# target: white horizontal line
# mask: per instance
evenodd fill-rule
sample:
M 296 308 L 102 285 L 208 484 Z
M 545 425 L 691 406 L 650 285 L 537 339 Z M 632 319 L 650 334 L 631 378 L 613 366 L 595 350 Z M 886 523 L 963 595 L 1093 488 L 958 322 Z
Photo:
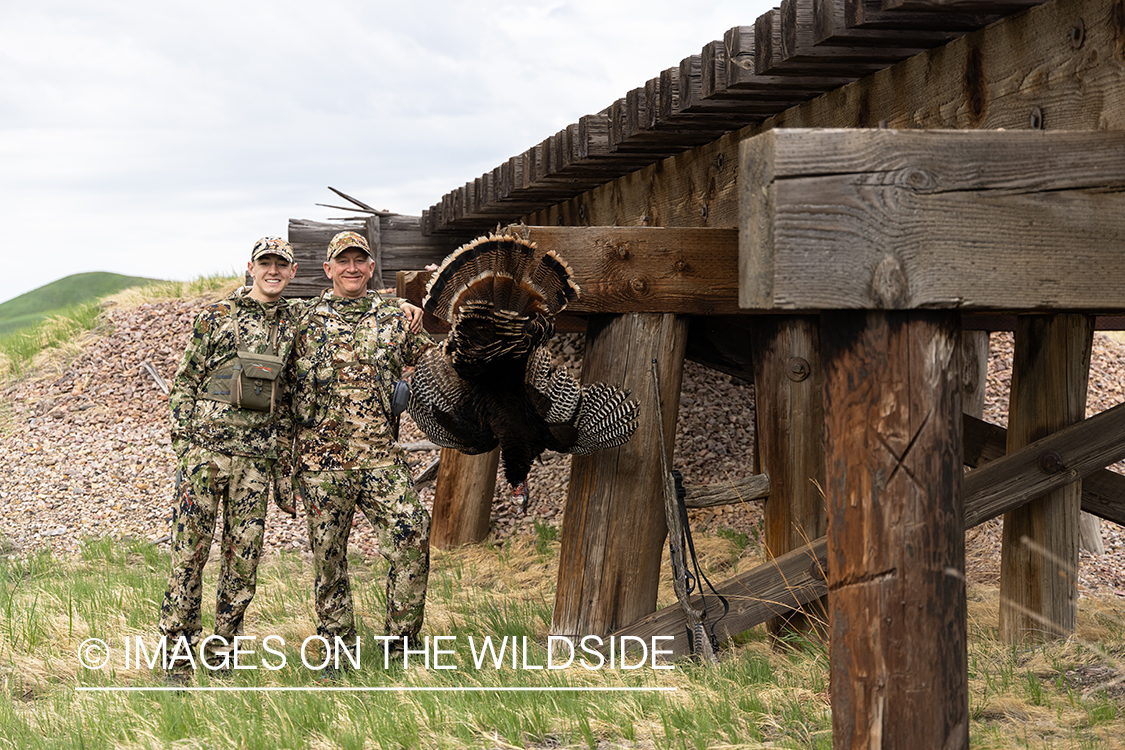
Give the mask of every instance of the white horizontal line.
M 539 692 L 664 692 L 677 691 L 678 687 L 567 687 L 473 687 L 369 686 L 348 687 L 344 686 L 286 686 L 240 687 L 236 686 L 192 687 L 161 686 L 155 687 L 96 687 L 80 686 L 75 688 L 77 692 L 339 692 Z

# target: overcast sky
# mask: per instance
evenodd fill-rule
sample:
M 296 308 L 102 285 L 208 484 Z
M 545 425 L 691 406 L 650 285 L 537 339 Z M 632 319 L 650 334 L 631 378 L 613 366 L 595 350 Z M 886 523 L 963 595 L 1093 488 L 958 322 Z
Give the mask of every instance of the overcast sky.
M 285 236 L 289 218 L 324 219 L 342 214 L 314 204 L 342 202 L 326 188 L 334 186 L 375 207 L 416 216 L 446 194 L 590 113 L 599 111 L 735 26 L 751 24 L 776 1 L 689 3 L 682 0 L 620 0 L 417 2 L 201 0 L 173 5 L 143 0 L 0 0 L 0 196 L 1 302 L 71 273 L 104 271 L 177 280 L 242 268 L 255 239 L 266 234 Z

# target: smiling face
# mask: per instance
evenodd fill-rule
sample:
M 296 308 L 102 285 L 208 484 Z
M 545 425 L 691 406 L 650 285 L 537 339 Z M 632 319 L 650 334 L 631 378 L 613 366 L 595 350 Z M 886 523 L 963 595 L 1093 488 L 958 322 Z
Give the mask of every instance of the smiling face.
M 253 280 L 253 286 L 249 295 L 253 299 L 264 302 L 272 302 L 279 299 L 287 286 L 294 278 L 296 271 L 296 264 L 292 263 L 278 255 L 272 254 L 265 254 L 248 263 L 247 270 Z
M 372 278 L 374 269 L 374 261 L 363 250 L 352 247 L 340 252 L 324 264 L 324 272 L 333 283 L 333 291 L 336 295 L 347 298 L 356 298 L 363 297 L 367 292 L 367 283 Z

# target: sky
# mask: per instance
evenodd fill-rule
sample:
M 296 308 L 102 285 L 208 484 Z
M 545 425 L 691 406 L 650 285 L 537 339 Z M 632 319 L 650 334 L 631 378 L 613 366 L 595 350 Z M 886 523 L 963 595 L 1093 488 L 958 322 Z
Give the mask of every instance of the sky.
M 289 218 L 323 220 L 344 214 L 315 204 L 342 204 L 330 185 L 376 208 L 418 216 L 448 193 L 584 116 L 596 113 L 737 25 L 750 25 L 776 1 L 692 3 L 681 0 L 436 1 L 414 2 L 207 0 L 170 4 L 142 0 L 0 0 L 0 302 L 71 274 L 98 270 L 179 281 L 242 269 L 257 237 L 286 234 Z

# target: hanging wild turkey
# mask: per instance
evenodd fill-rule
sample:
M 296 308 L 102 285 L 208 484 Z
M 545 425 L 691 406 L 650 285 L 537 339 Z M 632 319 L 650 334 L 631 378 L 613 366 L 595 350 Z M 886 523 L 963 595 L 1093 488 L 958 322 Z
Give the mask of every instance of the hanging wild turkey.
M 500 445 L 505 477 L 526 508 L 528 500 L 527 477 L 532 463 L 545 450 L 581 455 L 624 444 L 636 429 L 637 404 L 622 390 L 602 382 L 581 386 L 563 369 L 554 369 L 545 344 L 554 332 L 554 316 L 579 296 L 579 290 L 565 261 L 552 251 L 540 252 L 534 243 L 516 236 L 495 234 L 469 242 L 447 257 L 429 282 L 422 308 L 451 324 L 451 331 L 442 345 L 429 350 L 415 367 L 409 410 L 417 425 L 434 443 L 469 454 L 485 453 Z

